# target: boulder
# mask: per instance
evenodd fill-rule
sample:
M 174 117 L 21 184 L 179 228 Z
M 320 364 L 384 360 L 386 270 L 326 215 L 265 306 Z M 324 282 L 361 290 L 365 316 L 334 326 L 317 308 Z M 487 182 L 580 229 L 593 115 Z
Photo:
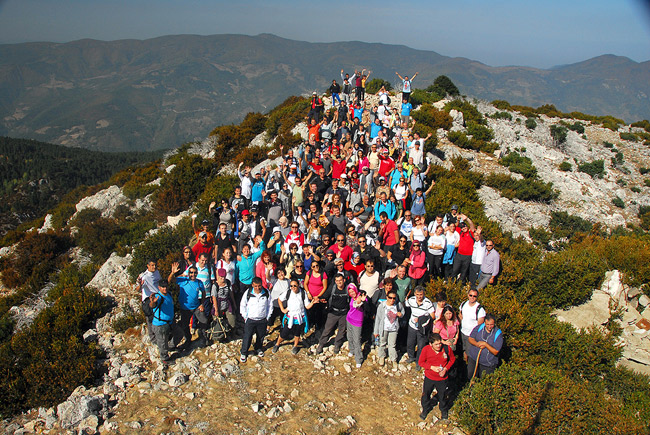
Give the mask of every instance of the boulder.
M 52 223 L 52 214 L 47 214 L 44 220 L 44 222 L 42 226 L 38 231 L 40 233 L 44 233 L 46 232 L 54 229 Z
M 453 110 L 450 110 L 449 114 L 452 118 L 452 126 L 450 130 L 451 131 L 462 131 L 464 128 L 464 117 L 463 113 L 455 109 L 451 109 Z
M 113 185 L 106 189 L 102 190 L 91 196 L 81 199 L 76 206 L 77 213 L 87 208 L 94 208 L 100 210 L 102 213 L 102 217 L 111 217 L 117 208 L 117 207 L 128 203 L 129 200 L 121 191 L 120 187 Z
M 131 285 L 130 278 L 127 270 L 132 261 L 132 257 L 129 253 L 125 257 L 121 257 L 114 252 L 98 271 L 88 285 L 96 288 L 103 289 L 107 288 L 112 290 L 121 289 L 130 289 Z
M 65 429 L 71 429 L 76 427 L 88 417 L 92 415 L 104 417 L 108 410 L 108 405 L 107 398 L 102 394 L 97 396 L 72 396 L 64 402 L 58 405 L 57 409 L 57 413 L 61 427 Z
M 170 378 L 168 382 L 170 386 L 174 387 L 178 387 L 184 384 L 188 381 L 188 377 L 186 374 L 182 373 L 176 373 Z
M 581 305 L 570 308 L 566 310 L 556 310 L 552 313 L 558 320 L 572 324 L 577 329 L 585 329 L 594 326 L 600 326 L 606 323 L 610 317 L 610 310 L 609 308 L 610 298 L 609 294 L 600 290 L 595 290 L 592 295 L 591 299 L 587 302 Z

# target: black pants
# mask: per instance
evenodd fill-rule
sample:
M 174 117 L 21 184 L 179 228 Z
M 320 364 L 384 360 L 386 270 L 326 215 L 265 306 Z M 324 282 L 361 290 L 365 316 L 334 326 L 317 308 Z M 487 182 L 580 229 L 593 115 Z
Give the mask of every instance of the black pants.
M 355 95 L 357 99 L 359 102 L 363 100 L 363 87 L 359 86 L 358 85 L 355 89 Z
M 460 274 L 459 280 L 464 283 L 468 281 L 469 271 L 470 266 L 471 262 L 471 255 L 466 255 L 456 254 L 453 264 L 452 277 L 456 277 Z
M 408 325 L 407 348 L 407 352 L 409 359 L 414 360 L 419 363 L 419 357 L 422 350 L 428 343 L 427 336 L 409 326 Z M 417 353 L 416 350 L 416 344 L 417 346 Z
M 429 255 L 429 267 L 430 273 L 432 278 L 440 278 L 444 277 L 443 273 L 442 266 L 443 255 Z
M 436 394 L 439 404 L 441 414 L 445 414 L 451 407 L 448 402 L 446 391 L 447 389 L 448 379 L 438 381 L 429 379 L 425 375 L 421 400 L 421 405 L 423 410 L 430 411 L 435 407 L 435 401 L 430 398 L 434 389 L 438 392 Z
M 325 311 L 325 304 L 319 304 L 321 303 L 313 305 L 311 309 L 307 311 L 307 315 L 309 320 L 309 327 L 314 326 L 316 331 L 321 331 L 325 325 L 327 314 Z
M 242 340 L 241 354 L 246 355 L 251 344 L 253 335 L 254 334 L 256 335 L 256 339 L 254 349 L 256 352 L 263 349 L 263 342 L 266 335 L 267 325 L 267 319 L 259 320 L 254 320 L 248 319 L 244 325 L 244 334 Z
M 338 328 L 337 334 L 335 338 L 334 345 L 336 349 L 340 349 L 346 337 L 346 330 L 347 326 L 346 317 L 347 313 L 338 314 L 328 313 L 323 331 L 318 344 L 318 349 L 322 350 L 325 346 L 334 330 Z
M 480 379 L 485 375 L 490 374 L 494 372 L 497 366 L 487 366 L 479 364 L 477 371 L 476 369 L 476 374 Z M 477 362 L 469 356 L 468 361 L 467 370 L 468 380 L 472 379 Z
M 476 264 L 472 263 L 470 264 L 469 273 L 469 281 L 472 288 L 476 288 L 481 266 L 480 264 Z
M 407 103 L 409 102 L 411 93 L 409 92 L 402 92 L 402 97 Z

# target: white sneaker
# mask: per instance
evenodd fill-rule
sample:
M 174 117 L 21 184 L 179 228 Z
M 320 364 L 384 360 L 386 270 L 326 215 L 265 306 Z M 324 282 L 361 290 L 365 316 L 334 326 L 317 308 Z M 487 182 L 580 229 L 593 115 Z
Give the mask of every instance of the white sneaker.
M 359 363 L 357 363 L 356 366 L 356 368 L 361 368 L 361 364 Z
M 353 357 L 354 356 L 352 352 L 349 352 L 348 355 L 348 357 Z

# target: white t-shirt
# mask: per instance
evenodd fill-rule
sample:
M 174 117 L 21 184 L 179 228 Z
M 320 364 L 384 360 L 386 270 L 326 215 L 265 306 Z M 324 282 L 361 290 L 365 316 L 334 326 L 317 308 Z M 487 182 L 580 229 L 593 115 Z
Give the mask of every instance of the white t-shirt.
M 231 260 L 229 263 L 228 263 L 222 259 L 217 261 L 215 270 L 216 268 L 217 272 L 220 269 L 225 269 L 226 271 L 226 279 L 230 281 L 232 283 L 234 283 L 235 266 L 235 262 Z
M 432 255 L 443 255 L 445 247 L 447 242 L 444 234 L 438 235 L 434 235 L 429 237 L 428 243 L 428 247 L 429 251 Z M 431 247 L 437 245 L 442 246 L 442 249 L 434 249 Z
M 309 304 L 309 301 L 306 292 L 299 291 L 298 293 L 291 291 L 287 302 L 286 297 L 286 292 L 278 297 L 288 311 L 287 315 L 288 319 L 289 325 L 298 324 L 302 324 L 305 313 L 305 306 Z
M 444 236 L 445 234 L 447 245 L 452 244 L 450 245 L 455 245 L 460 241 L 460 237 L 458 233 L 458 232 L 455 231 L 452 233 L 445 231 Z
M 401 200 L 405 198 L 407 194 L 407 191 L 408 187 L 405 183 L 402 187 L 399 184 L 395 186 L 394 190 L 395 196 L 397 200 Z
M 426 314 L 431 315 L 435 312 L 435 306 L 429 299 L 425 297 L 420 305 L 417 304 L 416 296 L 411 296 L 407 301 L 407 306 L 411 308 L 411 315 L 409 321 L 409 327 L 410 327 L 416 330 L 418 329 L 417 322 L 418 318 Z
M 367 297 L 370 298 L 374 297 L 375 292 L 379 290 L 380 274 L 376 270 L 371 276 L 366 271 L 362 271 L 362 275 L 359 279 L 359 289 L 366 291 Z
M 479 309 L 477 314 L 476 307 L 476 303 L 472 306 L 469 305 L 471 304 L 467 301 L 461 304 L 460 309 L 462 316 L 461 331 L 464 335 L 469 336 L 474 328 L 478 325 L 478 319 L 485 317 L 486 313 L 482 306 Z
M 139 275 L 142 280 L 141 293 L 142 291 L 142 301 L 159 291 L 158 284 L 161 278 L 161 276 L 158 270 L 151 272 L 148 270 Z
M 397 314 L 398 312 L 395 304 L 390 306 L 386 304 L 385 309 L 386 307 L 386 312 L 384 320 L 384 331 L 394 332 L 398 331 L 399 325 Z
M 472 258 L 471 262 L 474 264 L 481 265 L 485 256 L 486 252 L 486 241 L 484 240 L 474 241 L 474 245 L 472 253 Z

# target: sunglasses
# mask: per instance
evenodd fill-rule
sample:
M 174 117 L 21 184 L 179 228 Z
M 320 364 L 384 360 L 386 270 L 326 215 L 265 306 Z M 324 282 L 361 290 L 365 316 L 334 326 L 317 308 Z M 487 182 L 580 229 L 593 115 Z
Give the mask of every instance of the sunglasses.
M 290 285 L 291 288 L 297 288 L 300 286 L 296 285 Z
M 394 300 L 397 298 L 395 297 L 387 297 L 388 300 Z

